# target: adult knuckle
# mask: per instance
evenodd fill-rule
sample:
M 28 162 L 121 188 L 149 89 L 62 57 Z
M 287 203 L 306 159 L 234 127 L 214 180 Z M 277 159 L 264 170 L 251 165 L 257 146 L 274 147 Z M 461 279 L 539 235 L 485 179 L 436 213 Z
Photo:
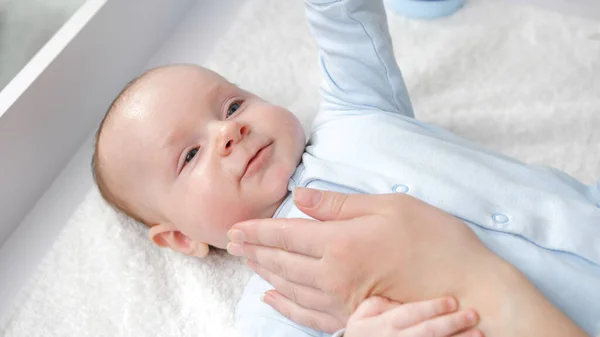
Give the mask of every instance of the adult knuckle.
M 299 298 L 297 288 L 292 285 L 288 283 L 286 289 L 287 287 L 287 296 L 292 302 L 297 303 L 297 302 Z
M 277 262 L 278 260 L 279 259 L 275 258 L 271 261 L 270 266 L 270 268 L 273 274 L 277 275 L 282 278 L 285 279 L 286 279 L 286 267 L 282 264 Z
M 304 286 L 316 289 L 323 290 L 323 278 L 320 277 L 321 273 L 319 272 L 317 268 L 313 268 L 309 270 L 303 269 L 294 269 L 293 274 L 293 278 L 289 281 Z
M 335 263 L 340 263 L 347 258 L 352 251 L 353 244 L 351 238 L 344 236 L 332 241 L 328 248 L 327 254 L 330 259 Z
M 338 217 L 341 213 L 348 196 L 347 194 L 336 194 L 338 193 L 334 194 L 330 200 L 330 204 L 329 205 L 330 209 L 335 217 Z
M 396 194 L 392 195 L 387 195 L 381 203 L 384 210 L 383 214 L 392 214 L 396 216 L 406 216 L 411 214 L 415 208 L 419 207 L 418 199 L 408 195 L 400 194 Z
M 276 228 L 274 236 L 275 245 L 285 250 L 289 250 L 289 239 L 287 236 L 289 225 L 284 222 Z
M 312 328 L 316 330 L 320 330 L 320 326 L 318 321 L 314 316 L 312 313 L 300 310 L 292 310 L 289 317 L 291 320 L 296 322 L 304 326 L 306 326 Z
M 281 266 L 280 265 L 278 275 L 282 278 L 286 280 L 289 280 L 289 273 L 287 267 Z
M 306 316 L 306 324 L 316 330 L 323 330 L 323 325 L 321 321 L 313 315 L 310 315 L 310 314 Z
M 281 242 L 282 246 L 285 251 L 293 251 L 293 245 L 292 238 L 284 231 L 282 234 Z
M 254 261 L 258 261 L 259 254 L 257 252 L 256 246 L 252 245 L 244 245 L 243 250 L 244 253 L 247 258 Z
M 339 275 L 332 275 L 329 279 L 324 282 L 325 286 L 325 291 L 330 294 L 335 294 L 339 296 L 345 292 L 347 287 L 347 283 L 345 279 L 342 277 L 337 276 Z

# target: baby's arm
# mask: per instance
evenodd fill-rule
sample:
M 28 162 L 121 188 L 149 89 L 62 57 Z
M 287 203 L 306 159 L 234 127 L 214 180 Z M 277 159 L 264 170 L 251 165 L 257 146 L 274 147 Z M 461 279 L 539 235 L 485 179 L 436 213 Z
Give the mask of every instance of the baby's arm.
M 410 337 L 442 336 L 465 337 L 479 337 L 483 336 L 480 330 L 472 328 L 477 325 L 477 314 L 472 310 L 456 311 L 458 306 L 455 299 L 445 298 L 405 304 L 401 304 L 379 297 L 372 297 L 362 302 L 349 320 L 343 337 L 385 336 Z M 342 336 L 341 332 L 337 333 L 334 337 Z
M 319 48 L 319 59 L 322 77 L 321 92 L 323 99 L 322 109 L 326 114 L 357 110 L 372 110 L 397 113 L 410 117 L 414 117 L 410 100 L 400 71 L 394 57 L 392 43 L 387 24 L 387 17 L 381 0 L 306 0 L 306 6 L 308 22 Z

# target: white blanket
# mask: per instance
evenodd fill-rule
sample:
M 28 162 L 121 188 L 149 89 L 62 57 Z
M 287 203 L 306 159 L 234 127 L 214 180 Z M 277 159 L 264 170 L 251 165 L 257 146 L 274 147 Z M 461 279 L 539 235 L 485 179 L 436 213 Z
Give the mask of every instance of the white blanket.
M 419 118 L 446 128 L 467 138 L 528 162 L 555 166 L 588 183 L 600 177 L 600 23 L 528 7 L 522 7 L 492 0 L 468 0 L 465 8 L 451 18 L 427 22 L 410 21 L 390 14 L 389 21 L 398 59 Z M 250 274 L 241 261 L 221 253 L 202 260 L 185 257 L 155 247 L 148 241 L 142 228 L 117 215 L 104 204 L 94 188 L 79 207 L 27 285 L 10 314 L 0 325 L 3 336 L 202 336 L 219 337 L 232 335 L 233 309 Z M 306 27 L 302 1 L 253 0 L 246 2 L 229 31 L 217 46 L 207 65 L 223 74 L 233 82 L 295 112 L 307 128 L 318 106 L 318 86 L 317 51 Z

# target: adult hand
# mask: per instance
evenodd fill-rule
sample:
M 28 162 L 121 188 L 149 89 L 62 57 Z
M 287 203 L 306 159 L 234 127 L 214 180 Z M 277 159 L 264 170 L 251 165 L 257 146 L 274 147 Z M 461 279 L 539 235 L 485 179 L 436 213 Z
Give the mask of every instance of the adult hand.
M 299 323 L 326 331 L 332 331 L 343 325 L 361 302 L 371 296 L 378 295 L 404 302 L 417 301 L 455 294 L 465 286 L 464 275 L 483 268 L 488 260 L 497 258 L 485 248 L 470 229 L 459 220 L 415 198 L 405 195 L 350 195 L 300 188 L 295 191 L 294 200 L 298 208 L 308 215 L 323 222 L 301 219 L 258 219 L 236 224 L 230 232 L 229 253 L 247 257 L 249 266 L 258 274 L 275 287 L 278 292 L 266 293 L 265 301 L 287 317 Z
M 277 289 L 265 295 L 265 301 L 285 316 L 299 323 L 319 330 L 331 332 L 345 325 L 348 318 L 363 300 L 373 296 L 379 296 L 402 302 L 412 302 L 453 295 L 461 306 L 475 309 L 481 318 L 478 327 L 487 337 L 506 336 L 548 337 L 553 336 L 587 336 L 584 332 L 556 308 L 516 269 L 489 251 L 466 225 L 452 216 L 409 196 L 403 195 L 349 195 L 305 189 L 297 189 L 294 197 L 296 205 L 306 214 L 324 222 L 301 219 L 265 219 L 249 221 L 234 225 L 230 233 L 229 253 L 247 257 L 249 266 Z

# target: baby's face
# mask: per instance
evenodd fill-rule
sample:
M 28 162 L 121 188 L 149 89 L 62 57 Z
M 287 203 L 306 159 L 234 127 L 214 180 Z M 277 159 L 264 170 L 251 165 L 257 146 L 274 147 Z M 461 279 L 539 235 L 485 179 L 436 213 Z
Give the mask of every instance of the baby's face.
M 155 71 L 131 88 L 132 94 L 117 109 L 113 118 L 104 130 L 99 143 L 100 152 L 106 163 L 109 181 L 143 218 L 158 224 L 167 224 L 196 242 L 203 242 L 225 249 L 227 242 L 226 233 L 235 222 L 256 218 L 271 217 L 287 193 L 288 181 L 300 160 L 305 143 L 304 132 L 297 118 L 287 110 L 264 101 L 258 97 L 237 87 L 211 71 L 191 66 L 174 66 Z

